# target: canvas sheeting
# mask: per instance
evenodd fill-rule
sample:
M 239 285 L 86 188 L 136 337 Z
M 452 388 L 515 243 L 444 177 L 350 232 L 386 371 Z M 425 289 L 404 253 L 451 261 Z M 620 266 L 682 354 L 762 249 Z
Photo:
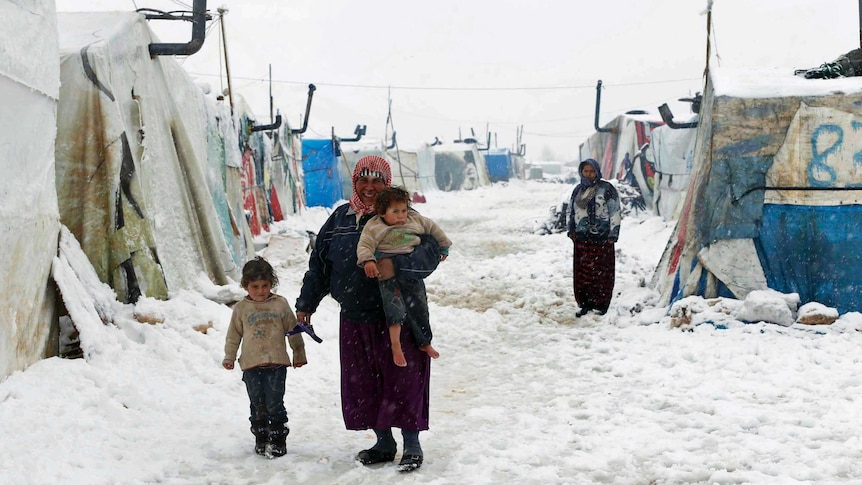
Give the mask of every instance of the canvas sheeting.
M 54 182 L 54 142 L 56 131 L 56 108 L 59 95 L 59 60 L 54 2 L 50 0 L 35 0 L 25 3 L 0 0 L 0 43 L 4 51 L 0 59 L 0 142 L 0 245 L 4 253 L 0 261 L 0 380 L 46 356 L 57 355 L 57 339 L 55 294 L 49 280 L 52 259 L 56 254 L 60 227 L 58 203 Z
M 149 58 L 148 44 L 157 42 L 142 14 L 102 12 L 98 13 L 66 13 L 58 15 L 62 83 L 57 117 L 56 174 L 61 221 L 72 231 L 102 280 L 115 289 L 121 301 L 134 301 L 142 294 L 161 299 L 180 289 L 196 289 L 199 276 L 204 275 L 214 284 L 227 284 L 229 279 L 239 280 L 239 252 L 226 241 L 225 223 L 240 219 L 228 203 L 231 197 L 214 197 L 212 191 L 219 174 L 206 173 L 213 168 L 208 163 L 210 122 L 207 117 L 207 103 L 213 103 L 171 57 Z M 230 230 L 240 244 L 241 230 Z M 223 187 L 231 189 L 227 176 Z
M 653 212 L 667 220 L 673 220 L 678 217 L 677 208 L 684 197 L 689 184 L 694 154 L 694 145 L 697 132 L 696 128 L 681 128 L 675 129 L 665 125 L 653 128 L 650 138 L 650 143 L 647 153 L 647 159 L 653 161 L 655 170 L 654 183 Z
M 664 124 L 662 120 L 652 115 L 634 115 L 624 114 L 617 117 L 602 127 L 603 131 L 597 131 L 581 144 L 579 151 L 580 160 L 591 158 L 598 160 L 603 178 L 625 181 L 640 191 L 648 207 L 653 204 L 655 185 L 655 166 L 648 150 L 651 139 L 651 134 L 654 129 Z
M 862 191 L 862 170 L 856 160 L 862 158 L 862 138 L 855 135 L 862 123 L 862 81 L 858 80 L 797 80 L 789 71 L 777 80 L 767 77 L 761 80 L 751 74 L 742 83 L 719 71 L 710 74 L 701 111 L 691 181 L 679 220 L 664 253 L 653 280 L 665 303 L 690 295 L 744 297 L 751 291 L 768 287 L 783 293 L 799 293 L 801 303 L 815 301 L 842 311 L 862 311 L 862 252 L 858 243 L 862 237 Z M 728 86 L 727 92 L 715 89 L 722 81 Z

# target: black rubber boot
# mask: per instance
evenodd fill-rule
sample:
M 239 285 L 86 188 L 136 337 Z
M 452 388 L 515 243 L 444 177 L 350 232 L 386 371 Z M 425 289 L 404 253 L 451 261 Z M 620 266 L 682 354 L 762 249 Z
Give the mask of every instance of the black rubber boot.
M 269 440 L 269 430 L 266 422 L 253 422 L 250 429 L 255 437 L 255 453 L 259 455 L 265 455 L 266 446 Z
M 269 427 L 269 445 L 266 449 L 266 453 L 267 457 L 272 458 L 284 456 L 286 453 L 286 439 L 289 433 L 289 428 L 286 423 L 271 423 Z

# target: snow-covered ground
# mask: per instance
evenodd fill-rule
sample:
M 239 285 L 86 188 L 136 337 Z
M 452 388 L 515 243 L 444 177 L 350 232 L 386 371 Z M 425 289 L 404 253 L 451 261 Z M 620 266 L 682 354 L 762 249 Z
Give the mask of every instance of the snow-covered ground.
M 399 475 L 393 465 L 366 468 L 352 461 L 355 453 L 373 442 L 373 433 L 345 431 L 340 415 L 336 304 L 327 297 L 312 320 L 323 344 L 306 339 L 310 365 L 288 372 L 287 405 L 291 426 L 287 456 L 270 461 L 254 454 L 248 419 L 248 401 L 239 370 L 225 371 L 220 365 L 230 308 L 194 292 L 184 292 L 165 302 L 145 298 L 135 307 L 114 304 L 80 305 L 82 314 L 109 313 L 117 326 L 83 325 L 85 360 L 45 359 L 0 383 L 0 484 L 342 484 L 420 483 L 437 484 L 804 484 L 862 483 L 862 314 L 845 314 L 830 326 L 744 324 L 732 318 L 742 304 L 737 301 L 688 299 L 688 308 L 699 311 L 688 325 L 672 326 L 668 308 L 654 308 L 659 297 L 648 285 L 672 227 L 658 218 L 643 215 L 624 218 L 618 250 L 616 294 L 608 315 L 576 318 L 571 286 L 571 243 L 563 234 L 539 235 L 534 232 L 569 187 L 558 184 L 516 181 L 468 192 L 430 194 L 418 210 L 438 221 L 454 243 L 450 257 L 427 281 L 435 346 L 442 355 L 432 366 L 431 430 L 421 434 L 426 464 L 413 474 Z M 282 279 L 278 292 L 294 303 L 307 258 L 288 238 L 266 252 Z M 318 230 L 327 213 L 318 207 L 277 225 L 274 231 Z M 242 294 L 238 285 L 204 290 L 208 296 Z

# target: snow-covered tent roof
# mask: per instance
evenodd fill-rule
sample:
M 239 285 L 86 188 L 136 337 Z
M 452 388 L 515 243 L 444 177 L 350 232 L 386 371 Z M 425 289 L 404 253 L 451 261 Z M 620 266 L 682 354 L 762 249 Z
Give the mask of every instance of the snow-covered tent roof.
M 689 295 L 745 297 L 752 290 L 769 288 L 784 293 L 798 293 L 802 303 L 816 301 L 846 311 L 862 311 L 862 252 L 858 243 L 862 238 L 862 167 L 856 160 L 862 158 L 862 137 L 856 136 L 862 126 L 862 77 L 828 80 L 806 79 L 792 75 L 792 70 L 726 71 L 714 69 L 708 80 L 699 121 L 692 177 L 680 218 L 653 279 L 666 303 Z
M 54 4 L 53 0 L 33 0 L 26 3 L 26 8 L 19 2 L 0 0 L 0 45 L 4 54 L 0 57 L 0 154 L 0 247 L 4 248 L 0 262 L 0 381 L 14 371 L 23 369 L 44 356 L 56 354 L 56 329 L 52 322 L 56 321 L 54 294 L 48 283 L 60 228 L 54 170 L 54 141 L 56 129 L 56 108 L 59 95 L 59 62 Z
M 213 194 L 216 185 L 207 182 L 225 179 L 208 164 L 208 143 L 216 125 L 227 131 L 230 117 L 221 106 L 222 123 L 207 115 L 221 112 L 172 57 L 149 57 L 148 44 L 157 41 L 142 14 L 116 12 L 59 14 L 58 19 L 62 83 L 57 120 L 58 133 L 56 149 L 57 187 L 62 222 L 72 231 L 103 281 L 113 286 L 122 301 L 135 301 L 140 294 L 160 298 L 180 289 L 196 288 L 202 275 L 215 284 L 226 284 L 229 277 L 238 281 L 241 252 L 229 246 L 242 243 L 238 228 L 245 217 L 227 204 L 224 195 Z M 236 137 L 228 135 L 218 142 L 235 143 Z M 225 240 L 228 234 L 237 241 Z M 224 227 L 235 223 L 233 230 Z

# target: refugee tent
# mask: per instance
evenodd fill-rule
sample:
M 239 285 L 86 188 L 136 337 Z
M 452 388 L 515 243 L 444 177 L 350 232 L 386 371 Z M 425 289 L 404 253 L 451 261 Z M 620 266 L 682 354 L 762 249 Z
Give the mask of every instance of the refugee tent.
M 209 147 L 208 135 L 214 123 L 220 123 L 225 147 L 231 144 L 230 115 L 183 71 L 175 59 L 165 56 L 150 57 L 148 45 L 158 43 L 142 14 L 117 12 L 65 13 L 58 15 L 61 75 L 60 100 L 57 113 L 56 178 L 61 222 L 71 230 L 102 281 L 113 287 L 121 301 L 134 302 L 142 295 L 163 299 L 180 289 L 198 289 L 201 275 L 215 284 L 227 284 L 230 278 L 238 282 L 241 252 L 229 247 L 224 224 L 241 225 L 242 216 L 227 202 L 236 196 L 214 197 L 213 190 L 222 174 L 213 172 L 207 155 L 218 147 Z M 223 112 L 220 122 L 207 119 L 212 110 Z M 240 242 L 243 229 L 232 227 L 229 232 Z M 237 189 L 224 180 L 226 190 Z
M 238 126 L 228 107 L 221 103 L 205 102 L 207 126 L 207 168 L 205 172 L 206 180 L 212 196 L 223 235 L 236 264 L 239 266 L 255 255 L 251 230 L 245 213 L 242 186 L 242 154 L 240 150 Z M 207 95 L 209 90 L 202 85 Z
M 341 173 L 339 167 L 340 159 L 336 154 L 336 147 L 332 139 L 302 139 L 302 164 L 304 175 L 306 203 L 309 207 L 320 206 L 329 208 L 343 198 L 342 194 L 343 190 Z
M 294 134 L 286 122 L 277 123 L 273 122 L 260 123 L 255 118 L 250 109 L 241 97 L 237 97 L 236 103 L 243 127 L 241 136 L 242 164 L 241 186 L 244 199 L 243 204 L 253 236 L 258 236 L 269 231 L 270 222 L 284 220 L 285 215 L 297 214 L 305 204 L 302 172 L 297 161 L 300 157 L 300 141 L 298 135 Z
M 3 54 L 0 58 L 0 98 L 3 108 L 0 112 L 0 247 L 4 248 L 0 262 L 0 381 L 16 370 L 21 370 L 40 359 L 57 354 L 57 313 L 55 307 L 56 295 L 50 280 L 52 261 L 56 254 L 60 227 L 54 168 L 54 146 L 60 73 L 55 7 L 53 0 L 33 0 L 22 4 L 16 1 L 0 0 L 0 43 L 3 47 Z
M 862 137 L 855 136 L 862 124 L 862 80 L 855 78 L 823 80 L 798 78 L 789 70 L 726 71 L 713 69 L 709 74 L 697 130 L 693 173 L 680 216 L 652 281 L 666 303 L 691 295 L 744 298 L 750 291 L 768 288 L 784 293 L 799 293 L 801 303 L 816 301 L 842 311 L 862 311 L 862 254 L 859 248 L 862 232 L 862 167 L 858 162 L 862 148 Z
M 508 181 L 514 175 L 513 158 L 511 152 L 506 148 L 490 148 L 485 154 L 485 158 L 488 170 L 489 179 L 491 182 Z
M 429 173 L 433 166 L 435 188 L 444 191 L 471 190 L 478 187 L 490 185 L 490 181 L 484 155 L 479 151 L 476 143 L 458 142 L 428 145 L 420 149 L 418 155 L 419 174 Z
M 647 206 L 653 204 L 655 181 L 655 172 L 654 161 L 648 158 L 648 149 L 653 129 L 664 124 L 657 115 L 643 114 L 624 114 L 616 117 L 582 143 L 579 150 L 580 160 L 591 158 L 599 162 L 602 176 L 607 179 L 615 179 L 626 182 L 639 190 Z
M 304 176 L 301 163 L 301 136 L 293 132 L 289 124 L 285 121 L 273 134 L 272 143 L 271 168 L 272 172 L 271 179 L 271 185 L 272 199 L 277 200 L 281 215 L 275 214 L 275 221 L 281 221 L 285 215 L 299 214 L 305 206 L 304 183 Z

